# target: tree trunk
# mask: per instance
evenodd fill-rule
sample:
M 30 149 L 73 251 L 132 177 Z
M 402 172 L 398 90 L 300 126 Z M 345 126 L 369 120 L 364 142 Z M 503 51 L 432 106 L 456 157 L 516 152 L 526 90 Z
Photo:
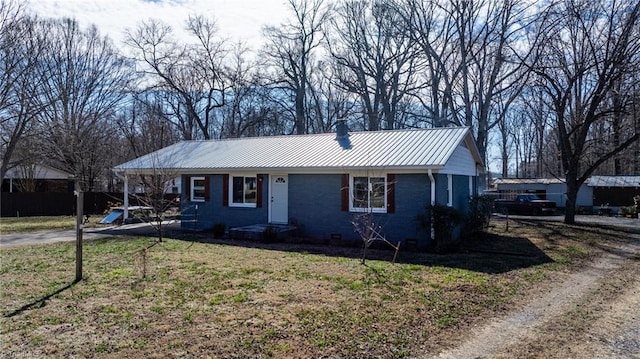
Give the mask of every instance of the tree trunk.
M 577 194 L 580 186 L 577 182 L 577 174 L 569 172 L 566 177 L 566 186 L 567 190 L 566 195 L 567 197 L 564 222 L 566 224 L 575 224 L 576 204 L 577 198 Z
M 296 134 L 300 135 L 301 134 L 307 134 L 307 129 L 305 123 L 305 88 L 302 84 L 301 87 L 296 90 L 295 103 L 295 108 L 296 116 L 295 120 Z

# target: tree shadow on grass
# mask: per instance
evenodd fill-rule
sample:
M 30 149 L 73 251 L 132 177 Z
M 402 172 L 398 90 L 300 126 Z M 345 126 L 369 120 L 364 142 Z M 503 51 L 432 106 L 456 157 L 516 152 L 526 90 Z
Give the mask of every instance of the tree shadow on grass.
M 492 233 L 480 233 L 463 239 L 459 251 L 454 253 L 438 254 L 403 253 L 402 262 L 462 269 L 489 274 L 497 274 L 553 262 L 547 254 L 527 238 L 508 235 L 503 235 Z
M 401 247 L 396 260 L 397 263 L 456 268 L 491 274 L 503 273 L 522 268 L 553 262 L 549 256 L 528 239 L 494 234 L 482 234 L 471 239 L 464 241 L 461 250 L 455 253 L 439 254 L 418 251 L 405 247 Z M 187 241 L 261 249 L 355 259 L 361 260 L 362 256 L 362 241 L 342 241 L 347 243 L 327 243 L 289 242 L 267 243 L 255 240 L 237 239 L 217 239 L 204 235 L 191 235 L 180 238 Z M 394 249 L 382 247 L 367 250 L 367 261 L 391 261 L 394 255 Z
M 631 248 L 635 243 L 636 247 L 640 238 L 640 232 L 626 228 L 620 227 L 591 224 L 579 223 L 571 225 L 562 224 L 541 220 L 530 219 L 528 220 L 519 220 L 518 223 L 527 226 L 535 227 L 544 230 L 543 238 L 551 243 L 557 242 L 558 238 L 565 239 L 578 240 L 587 236 L 596 236 L 598 237 L 607 236 L 608 240 L 586 240 L 582 241 L 585 245 L 599 251 L 612 254 L 623 257 L 635 258 L 636 255 Z M 558 229 L 562 226 L 571 228 L 573 236 L 569 236 Z
M 33 301 L 11 312 L 4 314 L 4 317 L 9 318 L 23 313 L 28 310 L 39 308 L 46 306 L 48 300 L 55 296 L 76 285 L 79 282 L 75 281 L 60 288 L 55 291 Z

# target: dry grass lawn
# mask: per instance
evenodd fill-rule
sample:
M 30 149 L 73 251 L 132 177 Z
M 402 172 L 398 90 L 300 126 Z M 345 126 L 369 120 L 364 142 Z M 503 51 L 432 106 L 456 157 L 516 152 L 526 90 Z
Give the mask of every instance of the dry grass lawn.
M 391 264 L 392 251 L 372 251 L 366 266 L 359 263 L 359 248 L 340 248 L 295 244 L 267 244 L 229 240 L 215 243 L 170 239 L 148 250 L 145 266 L 140 250 L 152 242 L 152 238 L 113 238 L 86 242 L 84 254 L 85 280 L 73 285 L 75 246 L 70 243 L 0 249 L 0 353 L 6 357 L 145 357 L 150 358 L 183 357 L 239 358 L 252 357 L 362 357 L 395 358 L 437 353 L 465 333 L 475 324 L 510 308 L 538 286 L 553 280 L 555 272 L 576 270 L 586 260 L 602 251 L 600 244 L 621 237 L 617 232 L 547 223 L 543 225 L 511 222 L 509 232 L 504 232 L 504 222 L 496 222 L 489 234 L 470 239 L 462 253 L 443 255 L 400 252 L 400 263 Z
M 76 222 L 76 216 L 51 216 L 49 217 L 8 217 L 0 218 L 0 233 L 6 233 L 23 232 L 43 230 L 53 230 L 74 229 Z

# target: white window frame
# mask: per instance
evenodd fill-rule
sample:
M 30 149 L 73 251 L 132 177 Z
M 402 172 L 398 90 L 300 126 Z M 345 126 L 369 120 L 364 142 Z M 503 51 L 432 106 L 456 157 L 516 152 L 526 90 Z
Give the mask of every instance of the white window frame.
M 201 177 L 190 177 L 190 191 L 189 195 L 190 197 L 190 201 L 195 202 L 205 202 L 204 192 L 205 194 L 206 192 L 206 181 L 204 176 L 199 176 Z M 195 194 L 196 189 L 195 182 L 196 181 L 202 181 L 204 182 L 202 186 L 197 186 L 198 188 L 202 188 L 203 192 L 203 196 L 201 197 L 196 197 Z
M 388 201 L 388 185 L 387 174 L 378 175 L 358 174 L 349 174 L 349 212 L 376 213 L 387 213 Z M 368 190 L 367 207 L 356 207 L 354 204 L 354 180 L 358 177 L 367 177 Z M 372 190 L 371 179 L 374 178 L 382 178 L 384 181 L 384 202 L 383 207 L 371 207 L 371 194 Z
M 258 189 L 257 186 L 262 185 L 258 182 L 258 178 L 257 174 L 249 173 L 251 174 L 230 174 L 229 177 L 229 185 L 228 183 L 229 189 L 229 198 L 228 202 L 230 207 L 257 208 L 257 193 Z M 252 203 L 248 203 L 244 202 L 242 203 L 234 202 L 234 190 L 233 183 L 234 179 L 239 177 L 243 177 L 243 184 L 246 183 L 246 178 L 254 178 L 256 184 L 256 202 Z M 244 189 L 243 190 L 243 199 L 245 198 Z

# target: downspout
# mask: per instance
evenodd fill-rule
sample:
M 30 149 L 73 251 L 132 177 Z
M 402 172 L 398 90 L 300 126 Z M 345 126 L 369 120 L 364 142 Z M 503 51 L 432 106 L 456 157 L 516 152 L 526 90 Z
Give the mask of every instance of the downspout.
M 428 169 L 428 175 L 430 182 L 430 188 L 431 192 L 430 199 L 430 203 L 432 207 L 436 204 L 436 186 L 435 179 L 434 177 L 431 169 Z M 431 218 L 430 223 L 430 233 L 432 240 L 435 239 L 435 233 L 433 224 L 433 220 Z

